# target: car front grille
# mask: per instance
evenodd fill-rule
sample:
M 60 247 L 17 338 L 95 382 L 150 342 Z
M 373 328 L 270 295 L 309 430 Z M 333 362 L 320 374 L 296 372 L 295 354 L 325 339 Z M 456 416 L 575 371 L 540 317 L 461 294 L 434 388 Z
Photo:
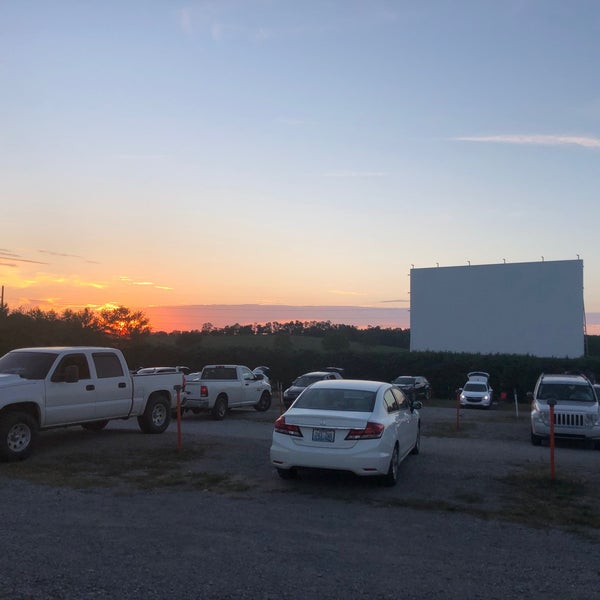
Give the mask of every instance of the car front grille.
M 465 396 L 465 400 L 469 402 L 481 402 L 482 398 L 480 397 L 475 397 Z
M 578 427 L 576 428 L 584 427 L 584 414 L 568 413 L 560 413 L 554 412 L 554 423 L 556 426 L 571 427 Z

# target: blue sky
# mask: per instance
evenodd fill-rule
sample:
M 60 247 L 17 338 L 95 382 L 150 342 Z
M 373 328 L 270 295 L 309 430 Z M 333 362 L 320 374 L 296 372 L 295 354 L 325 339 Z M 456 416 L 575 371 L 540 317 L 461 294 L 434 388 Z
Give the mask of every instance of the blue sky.
M 410 266 L 420 267 L 583 258 L 586 311 L 600 313 L 600 203 L 597 198 L 600 187 L 600 2 L 539 0 L 471 1 L 214 1 L 4 1 L 0 1 L 0 191 L 3 207 L 0 276 L 9 305 L 66 308 L 120 304 L 134 308 L 214 304 L 316 305 L 408 308 Z

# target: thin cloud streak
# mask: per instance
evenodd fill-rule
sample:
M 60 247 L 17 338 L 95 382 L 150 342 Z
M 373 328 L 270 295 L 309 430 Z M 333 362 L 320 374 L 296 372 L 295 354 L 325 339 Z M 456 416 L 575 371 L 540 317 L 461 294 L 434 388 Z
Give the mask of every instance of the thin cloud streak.
M 556 146 L 573 145 L 588 148 L 600 148 L 600 138 L 581 136 L 555 135 L 530 135 L 519 134 L 515 135 L 475 136 L 467 136 L 452 138 L 457 141 L 484 143 L 497 143 L 519 145 L 531 145 Z

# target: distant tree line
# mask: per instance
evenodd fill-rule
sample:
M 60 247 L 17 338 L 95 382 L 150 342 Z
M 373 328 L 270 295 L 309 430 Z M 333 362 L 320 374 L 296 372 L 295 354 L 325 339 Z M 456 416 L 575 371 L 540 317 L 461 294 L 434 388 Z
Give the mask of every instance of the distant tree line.
M 75 311 L 10 310 L 5 306 L 0 308 L 0 355 L 14 348 L 33 346 L 68 345 L 115 346 L 123 351 L 131 367 L 150 366 L 185 365 L 196 370 L 209 363 L 244 364 L 252 368 L 261 365 L 270 366 L 273 384 L 286 386 L 301 373 L 330 366 L 342 367 L 346 378 L 374 379 L 388 381 L 399 375 L 422 375 L 430 379 L 435 397 L 453 399 L 456 389 L 464 384 L 468 371 L 483 370 L 490 373 L 492 386 L 498 396 L 504 392 L 510 401 L 515 393 L 523 401 L 527 392 L 531 391 L 540 372 L 578 371 L 600 381 L 600 336 L 586 336 L 587 356 L 576 359 L 541 358 L 521 355 L 490 355 L 438 352 L 409 352 L 410 330 L 374 327 L 364 329 L 320 321 L 234 325 L 218 328 L 207 322 L 197 330 L 153 333 L 149 322 L 143 312 L 120 307 L 97 312 L 86 309 Z M 304 337 L 321 341 L 307 349 L 297 342 Z M 217 344 L 210 341 L 215 337 L 228 338 Z

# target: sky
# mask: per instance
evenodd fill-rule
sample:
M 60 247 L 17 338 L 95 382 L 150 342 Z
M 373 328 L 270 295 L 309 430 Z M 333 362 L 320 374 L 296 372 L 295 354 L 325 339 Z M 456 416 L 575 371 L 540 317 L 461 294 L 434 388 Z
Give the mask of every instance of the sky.
M 410 268 L 582 258 L 587 322 L 600 333 L 600 3 L 595 0 L 363 0 L 221 0 L 215 1 L 139 0 L 0 0 L 0 279 L 8 308 L 33 307 L 57 311 L 118 305 L 166 314 L 164 307 L 197 307 L 188 329 L 201 327 L 201 307 L 218 306 L 235 322 L 246 322 L 240 307 L 321 307 L 331 320 L 352 324 L 351 308 L 373 309 L 371 325 L 391 310 L 404 318 L 410 306 Z

